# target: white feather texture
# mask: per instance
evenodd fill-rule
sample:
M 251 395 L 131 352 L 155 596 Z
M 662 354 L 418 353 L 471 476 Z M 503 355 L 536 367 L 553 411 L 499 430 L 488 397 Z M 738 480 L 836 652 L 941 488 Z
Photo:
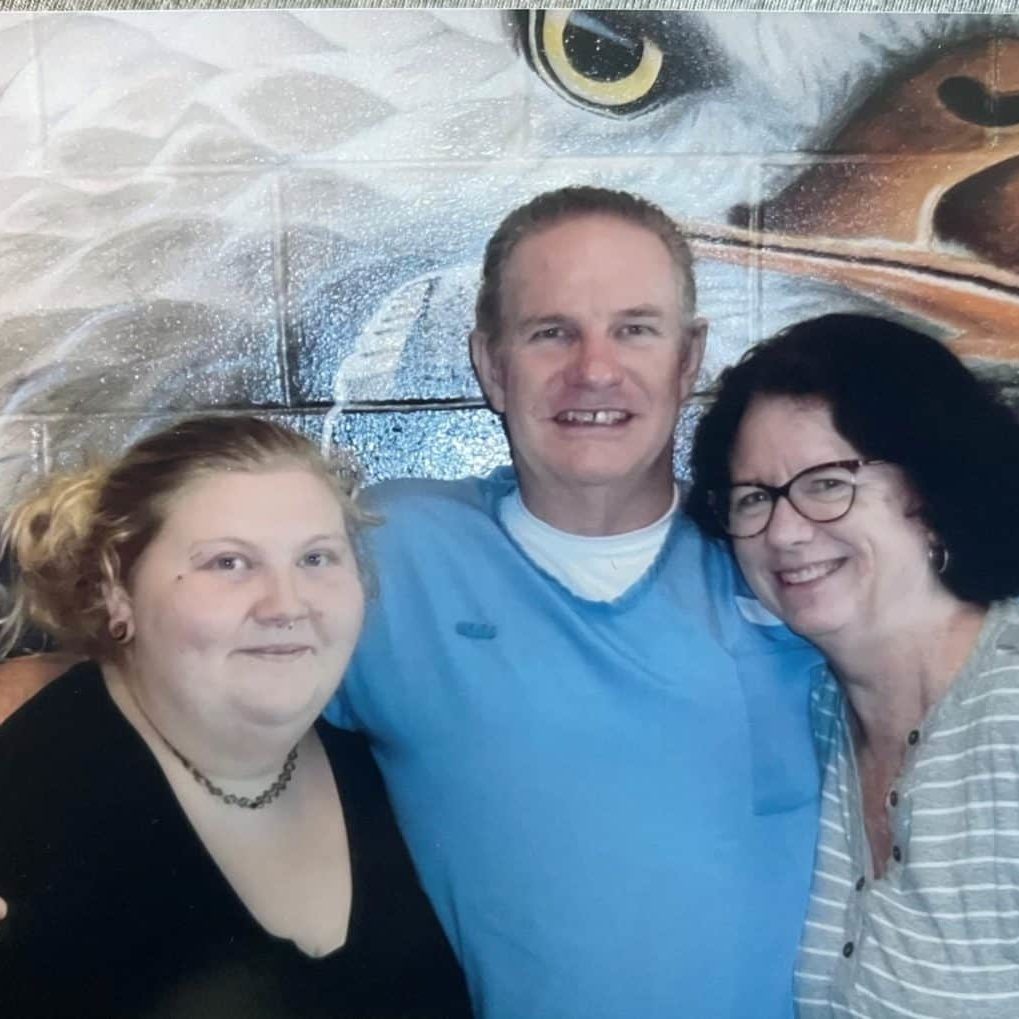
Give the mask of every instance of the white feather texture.
M 573 103 L 538 78 L 510 11 L 425 9 L 0 14 L 0 393 L 3 491 L 12 493 L 26 472 L 73 455 L 83 444 L 115 448 L 163 414 L 210 407 L 254 407 L 280 412 L 314 431 L 334 403 L 479 400 L 465 352 L 481 246 L 510 207 L 549 187 L 584 181 L 639 191 L 691 222 L 726 225 L 731 208 L 760 201 L 797 176 L 859 101 L 897 69 L 957 39 L 1013 30 L 1014 20 L 959 16 L 634 13 L 632 24 L 660 34 L 667 66 L 703 63 L 711 84 L 672 95 L 641 116 L 616 117 Z M 763 333 L 810 312 L 868 305 L 843 287 L 706 260 L 699 267 L 703 311 L 712 321 L 709 376 Z M 478 467 L 506 453 L 491 446 L 492 429 L 469 426 L 442 464 L 451 474 Z M 417 470 L 398 443 L 373 476 Z

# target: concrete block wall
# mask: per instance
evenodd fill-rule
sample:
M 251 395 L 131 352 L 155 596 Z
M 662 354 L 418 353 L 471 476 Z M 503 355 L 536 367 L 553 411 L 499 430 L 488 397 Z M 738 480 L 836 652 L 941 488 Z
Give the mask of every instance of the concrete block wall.
M 1019 389 L 1019 253 L 1015 196 L 1019 174 L 1019 17 L 902 15 L 311 10 L 0 14 L 0 496 L 6 503 L 36 471 L 77 461 L 84 450 L 110 451 L 174 415 L 208 409 L 270 413 L 322 440 L 352 445 L 369 480 L 407 474 L 446 477 L 485 470 L 508 457 L 499 423 L 483 408 L 465 350 L 481 248 L 503 213 L 542 189 L 580 181 L 632 189 L 656 200 L 687 224 L 698 250 L 701 308 L 712 324 L 704 382 L 755 340 L 798 318 L 831 310 L 881 310 L 927 324 L 1011 392 Z M 681 424 L 680 471 L 695 412 Z

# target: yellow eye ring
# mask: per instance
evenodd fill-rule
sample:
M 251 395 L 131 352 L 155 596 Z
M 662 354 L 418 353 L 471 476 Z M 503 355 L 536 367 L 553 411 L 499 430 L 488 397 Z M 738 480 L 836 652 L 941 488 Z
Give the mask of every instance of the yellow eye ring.
M 601 81 L 588 76 L 575 68 L 566 50 L 566 34 L 573 12 L 568 10 L 552 10 L 532 13 L 531 30 L 532 52 L 542 56 L 535 62 L 543 76 L 555 87 L 569 96 L 590 105 L 617 110 L 641 101 L 652 89 L 659 79 L 664 61 L 662 50 L 647 36 L 641 38 L 641 57 L 635 69 L 624 77 L 610 81 Z M 535 31 L 540 24 L 540 45 Z

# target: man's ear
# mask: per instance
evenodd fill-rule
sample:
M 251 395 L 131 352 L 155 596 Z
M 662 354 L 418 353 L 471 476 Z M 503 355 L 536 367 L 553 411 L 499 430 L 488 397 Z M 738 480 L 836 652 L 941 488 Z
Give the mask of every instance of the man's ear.
M 684 349 L 680 366 L 680 384 L 681 396 L 684 401 L 688 398 L 696 382 L 703 361 L 708 324 L 704 318 L 695 318 L 684 331 Z
M 470 354 L 473 370 L 488 404 L 495 413 L 502 414 L 505 409 L 505 387 L 502 360 L 498 352 L 498 342 L 485 333 L 475 329 L 470 334 Z

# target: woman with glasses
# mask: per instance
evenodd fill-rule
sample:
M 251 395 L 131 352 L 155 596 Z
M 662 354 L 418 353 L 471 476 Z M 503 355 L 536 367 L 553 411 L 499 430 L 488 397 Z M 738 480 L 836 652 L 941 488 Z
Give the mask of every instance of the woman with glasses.
M 811 704 L 824 786 L 812 897 L 796 977 L 800 1016 L 1011 1017 L 1019 1016 L 1019 608 L 1012 600 L 1019 592 L 1019 427 L 1015 416 L 938 341 L 901 325 L 865 316 L 829 315 L 794 326 L 757 347 L 725 373 L 695 438 L 689 511 L 704 529 L 729 541 L 748 582 L 764 607 L 823 651 L 829 667 L 820 669 Z

